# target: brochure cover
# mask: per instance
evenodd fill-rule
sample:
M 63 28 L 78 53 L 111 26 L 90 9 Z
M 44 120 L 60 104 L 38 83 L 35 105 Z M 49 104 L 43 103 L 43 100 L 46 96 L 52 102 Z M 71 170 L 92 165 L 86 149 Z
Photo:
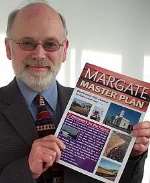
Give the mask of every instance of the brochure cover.
M 59 163 L 70 168 L 106 183 L 118 183 L 132 149 L 134 144 L 135 140 L 131 133 L 133 126 L 134 125 L 142 121 L 149 104 L 150 98 L 150 84 L 106 69 L 87 63 L 83 69 L 76 86 L 71 97 L 55 134 L 66 144 L 66 148 L 63 152 Z

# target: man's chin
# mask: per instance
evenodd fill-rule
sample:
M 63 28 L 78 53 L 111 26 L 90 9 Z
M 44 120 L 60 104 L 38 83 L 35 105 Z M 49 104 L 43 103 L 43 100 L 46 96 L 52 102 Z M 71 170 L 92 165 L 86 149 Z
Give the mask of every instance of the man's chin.
M 52 84 L 55 78 L 52 74 L 46 77 L 37 76 L 35 77 L 36 76 L 32 77 L 34 76 L 30 77 L 32 76 L 28 77 L 21 77 L 20 80 L 26 84 L 29 88 L 37 92 L 41 92 L 45 90 L 49 87 L 50 84 Z
M 25 84 L 31 89 L 37 92 L 41 92 L 47 89 L 52 82 L 51 81 L 44 83 L 45 82 L 41 82 L 37 81 L 39 82 L 35 82 L 31 83 L 33 82 L 28 82 L 24 81 Z

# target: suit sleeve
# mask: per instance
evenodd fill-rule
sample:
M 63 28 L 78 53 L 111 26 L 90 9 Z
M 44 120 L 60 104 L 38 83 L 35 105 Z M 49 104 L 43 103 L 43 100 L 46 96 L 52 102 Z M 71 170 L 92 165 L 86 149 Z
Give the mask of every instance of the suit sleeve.
M 141 183 L 142 181 L 144 169 L 144 166 L 145 160 L 147 156 L 147 152 L 141 155 L 142 156 L 132 157 L 130 155 L 130 157 L 127 163 L 123 173 L 122 175 L 119 183 Z
M 33 180 L 32 175 L 29 169 L 28 162 L 27 163 L 27 158 L 21 158 L 23 159 L 19 159 L 11 163 L 10 163 L 5 167 L 3 169 L 0 174 L 0 182 L 3 183 L 35 183 L 34 178 Z

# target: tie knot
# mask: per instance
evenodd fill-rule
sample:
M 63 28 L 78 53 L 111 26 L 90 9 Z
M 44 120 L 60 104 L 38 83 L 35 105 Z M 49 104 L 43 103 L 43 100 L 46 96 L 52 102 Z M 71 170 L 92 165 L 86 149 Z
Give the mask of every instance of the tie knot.
M 35 98 L 35 100 L 34 98 L 35 104 L 37 108 L 37 116 L 36 117 L 38 120 L 42 118 L 42 119 L 46 118 L 44 119 L 52 117 L 52 110 L 48 110 L 48 106 L 50 108 L 48 104 L 43 96 L 38 94 Z
M 45 102 L 45 98 L 41 95 L 38 94 L 35 98 L 34 101 L 35 99 L 35 104 L 38 106 L 45 106 L 46 105 Z

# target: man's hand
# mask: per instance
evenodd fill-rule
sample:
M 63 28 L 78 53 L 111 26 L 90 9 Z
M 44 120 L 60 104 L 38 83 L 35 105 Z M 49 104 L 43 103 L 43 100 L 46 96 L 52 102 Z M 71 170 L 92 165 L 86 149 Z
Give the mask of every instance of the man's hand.
M 148 150 L 149 143 L 150 137 L 150 123 L 149 121 L 145 121 L 140 123 L 139 123 L 133 127 L 133 133 L 132 131 L 133 136 L 137 137 L 136 138 L 136 141 L 133 148 L 132 153 L 133 156 L 137 156 L 140 155 Z
M 29 156 L 28 161 L 30 169 L 32 173 L 34 179 L 36 179 L 45 171 L 51 166 L 52 166 L 55 161 L 60 159 L 61 154 L 61 150 L 64 150 L 65 146 L 63 143 L 63 142 L 53 135 L 49 135 L 42 138 L 38 139 L 33 142 L 31 150 Z

